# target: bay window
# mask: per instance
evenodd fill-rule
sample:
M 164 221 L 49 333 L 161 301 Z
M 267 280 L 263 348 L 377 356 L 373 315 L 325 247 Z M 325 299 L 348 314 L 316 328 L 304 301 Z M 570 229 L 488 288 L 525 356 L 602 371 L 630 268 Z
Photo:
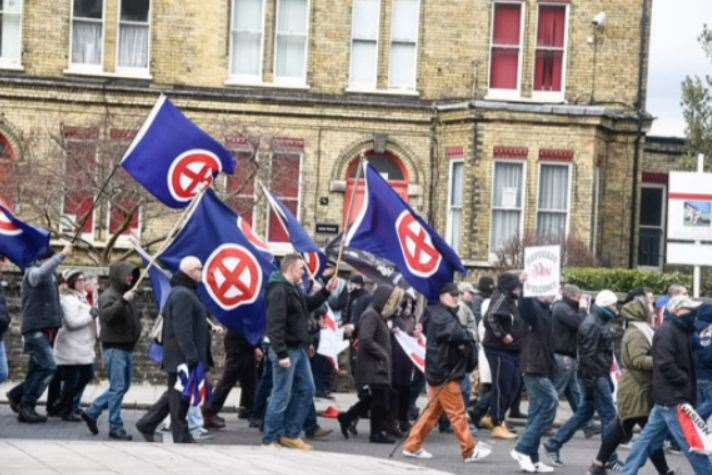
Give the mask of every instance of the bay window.
M 494 167 L 492 214 L 491 252 L 495 253 L 503 249 L 515 239 L 520 237 L 522 224 L 524 195 L 524 163 L 512 161 L 496 161 Z
M 450 177 L 448 206 L 447 239 L 448 244 L 458 253 L 460 252 L 462 233 L 463 190 L 464 184 L 464 160 L 452 160 L 450 163 Z
M 553 243 L 564 243 L 568 232 L 568 222 L 570 187 L 570 164 L 542 164 L 540 167 L 537 230 L 539 236 Z

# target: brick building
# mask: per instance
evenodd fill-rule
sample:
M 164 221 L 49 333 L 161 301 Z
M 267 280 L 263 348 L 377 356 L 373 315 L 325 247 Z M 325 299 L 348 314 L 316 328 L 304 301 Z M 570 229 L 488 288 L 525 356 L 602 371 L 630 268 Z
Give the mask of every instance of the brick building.
M 470 266 L 489 266 L 497 250 L 517 236 L 536 234 L 559 240 L 570 234 L 587 243 L 608 265 L 638 265 L 638 227 L 647 133 L 653 118 L 645 112 L 651 0 L 127 0 L 1 0 L 0 5 L 0 176 L 5 183 L 53 137 L 62 136 L 69 149 L 64 168 L 70 177 L 107 159 L 105 142 L 124 149 L 161 92 L 166 94 L 202 127 L 236 152 L 239 173 L 220 184 L 230 193 L 233 206 L 277 247 L 285 239 L 256 190 L 255 178 L 271 187 L 299 216 L 322 244 L 333 236 L 334 227 L 340 228 L 358 156 L 364 153 L 403 195 L 429 218 Z M 106 205 L 84 226 L 85 238 L 101 244 L 116 229 L 122 216 Z M 53 212 L 70 216 L 81 215 L 88 198 L 79 189 L 65 193 Z M 125 230 L 147 239 L 158 234 L 171 220 L 149 220 L 147 210 Z M 38 149 L 29 150 L 27 136 L 47 139 L 33 142 Z

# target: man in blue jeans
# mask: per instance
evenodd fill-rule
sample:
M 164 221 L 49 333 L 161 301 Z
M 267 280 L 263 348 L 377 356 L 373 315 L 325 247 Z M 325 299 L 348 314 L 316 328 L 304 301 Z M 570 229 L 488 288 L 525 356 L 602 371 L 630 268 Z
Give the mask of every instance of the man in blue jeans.
M 109 409 L 109 437 L 116 440 L 130 441 L 132 437 L 125 431 L 121 414 L 121 407 L 124 396 L 130 387 L 133 367 L 132 354 L 141 333 L 141 324 L 138 311 L 134 304 L 135 292 L 131 289 L 139 274 L 138 268 L 130 263 L 116 263 L 111 265 L 109 272 L 110 287 L 101 294 L 99 299 L 100 337 L 110 385 L 106 392 L 97 398 L 88 409 L 80 414 L 92 434 L 96 435 L 99 431 L 97 421 L 104 410 Z
M 638 440 L 634 443 L 623 470 L 625 475 L 635 475 L 645 463 L 650 454 L 661 448 L 668 431 L 679 446 L 697 475 L 708 475 L 712 473 L 712 463 L 708 456 L 691 452 L 680 425 L 677 413 L 677 407 L 682 404 L 689 404 L 695 407 L 697 395 L 696 375 L 691 337 L 695 330 L 695 314 L 701 303 L 692 300 L 685 296 L 676 296 L 671 299 L 667 306 L 667 311 L 671 314 L 671 318 L 666 318 L 660 329 L 655 332 L 653 339 L 653 372 L 652 395 L 654 405 L 647 422 Z
M 310 313 L 320 307 L 329 296 L 329 291 L 337 288 L 335 277 L 322 289 L 312 296 L 306 296 L 300 287 L 305 273 L 305 265 L 301 256 L 291 253 L 283 258 L 281 264 L 281 272 L 275 273 L 270 280 L 267 292 L 267 333 L 271 346 L 268 353 L 273 373 L 273 385 L 264 420 L 263 445 L 270 447 L 281 446 L 303 450 L 309 450 L 313 447 L 299 438 L 313 402 L 315 388 L 307 352 L 312 342 L 310 331 L 311 320 Z
M 1 285 L 0 288 L 0 383 L 4 382 L 9 377 L 9 370 L 5 345 L 2 339 L 9 326 L 11 321 L 11 317 L 9 313 L 5 297 Z
M 617 296 L 611 290 L 603 290 L 597 295 L 591 312 L 580 326 L 577 338 L 577 350 L 579 361 L 579 376 L 583 387 L 584 395 L 583 400 L 574 414 L 545 445 L 546 452 L 552 464 L 556 466 L 564 466 L 560 454 L 561 447 L 572 438 L 576 431 L 588 424 L 596 410 L 599 413 L 603 426 L 616 420 L 616 410 L 612 395 L 613 386 L 610 377 L 613 355 L 613 334 L 608 323 L 618 316 Z M 608 465 L 612 467 L 618 464 L 617 456 L 614 452 Z

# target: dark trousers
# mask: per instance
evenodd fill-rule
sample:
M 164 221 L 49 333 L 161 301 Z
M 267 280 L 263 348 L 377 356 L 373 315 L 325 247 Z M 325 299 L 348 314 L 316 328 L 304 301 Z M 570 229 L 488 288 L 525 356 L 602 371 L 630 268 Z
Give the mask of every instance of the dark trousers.
M 500 425 L 505 421 L 506 413 L 512 405 L 513 400 L 520 389 L 521 381 L 521 375 L 519 361 L 519 354 L 509 352 L 486 349 L 485 351 L 492 374 L 492 394 L 490 406 L 490 414 L 495 425 Z
M 333 372 L 333 364 L 326 356 L 319 354 L 315 354 L 310 360 L 314 382 L 315 382 L 316 392 L 317 396 L 323 396 L 329 393 L 331 389 L 331 383 Z
M 185 399 L 181 393 L 174 388 L 177 378 L 177 373 L 168 373 L 168 380 L 167 389 L 159 399 L 136 424 L 137 428 L 142 432 L 149 433 L 153 433 L 169 413 L 171 417 L 171 426 L 173 441 L 179 443 L 184 442 L 192 438 L 188 430 L 186 418 L 189 407 L 189 402 Z
M 257 421 L 263 421 L 266 410 L 268 399 L 272 389 L 273 380 L 272 375 L 272 366 L 269 360 L 268 351 L 269 346 L 265 345 L 264 350 L 264 356 L 262 362 L 262 373 L 259 380 L 255 394 L 255 398 L 250 415 L 250 419 Z
M 256 386 L 256 364 L 254 350 L 250 348 L 248 351 L 233 354 L 226 357 L 224 370 L 219 382 L 213 392 L 213 396 L 210 402 L 205 409 L 206 413 L 212 415 L 216 414 L 221 411 L 226 400 L 230 392 L 238 381 L 241 389 L 240 404 L 240 410 L 241 416 L 248 413 L 252 408 L 254 403 Z
M 56 366 L 52 349 L 52 343 L 44 332 L 37 331 L 23 335 L 24 339 L 24 352 L 30 356 L 27 373 L 24 381 L 10 390 L 8 396 L 12 401 L 21 402 L 23 406 L 30 408 L 34 408 L 38 400 L 45 390 L 53 377 L 56 370 Z
M 408 412 L 410 401 L 410 395 L 411 385 L 394 385 L 391 392 L 391 413 L 394 414 L 396 420 L 401 423 L 404 423 L 408 422 Z
M 387 421 L 390 405 L 390 386 L 381 384 L 373 384 L 359 391 L 359 401 L 346 411 L 344 418 L 348 424 L 362 416 L 366 410 L 370 410 L 370 435 L 373 436 L 384 431 L 387 426 Z
M 611 459 L 620 444 L 629 442 L 633 435 L 633 429 L 638 424 L 642 429 L 647 422 L 647 418 L 634 418 L 623 421 L 616 417 L 613 422 L 605 426 L 603 432 L 601 445 L 596 460 L 603 464 Z M 649 458 L 657 470 L 659 474 L 668 474 L 669 468 L 662 448 L 659 448 L 649 454 Z
M 76 397 L 81 395 L 87 385 L 94 378 L 94 368 L 92 363 L 88 365 L 58 365 L 57 370 L 48 388 L 47 407 L 48 413 L 62 416 L 71 414 L 75 409 L 75 401 Z

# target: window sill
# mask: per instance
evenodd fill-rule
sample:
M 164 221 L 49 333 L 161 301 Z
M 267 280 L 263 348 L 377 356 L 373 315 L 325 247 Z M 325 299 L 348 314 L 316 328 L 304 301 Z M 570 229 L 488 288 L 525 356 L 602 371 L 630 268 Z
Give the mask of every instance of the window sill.
M 118 78 L 121 79 L 152 80 L 152 75 L 148 74 L 139 74 L 120 72 L 113 73 L 96 70 L 67 68 L 63 72 L 64 74 L 69 75 L 93 77 Z
M 22 65 L 7 63 L 0 61 L 0 70 L 11 71 L 24 71 L 24 67 Z
M 247 81 L 235 79 L 229 79 L 223 83 L 227 86 L 255 87 L 262 88 L 282 89 L 301 90 L 309 90 L 310 86 L 307 84 L 285 83 L 267 83 L 263 82 Z
M 563 104 L 567 103 L 563 94 L 557 93 L 556 96 L 545 94 L 535 94 L 531 97 L 524 97 L 517 95 L 510 95 L 494 93 L 488 93 L 484 98 L 484 100 L 491 101 L 507 102 L 530 103 L 540 103 Z
M 416 90 L 390 89 L 366 89 L 360 88 L 350 87 L 345 90 L 346 93 L 371 94 L 374 95 L 386 95 L 405 96 L 409 96 L 416 97 L 420 96 L 420 92 Z

